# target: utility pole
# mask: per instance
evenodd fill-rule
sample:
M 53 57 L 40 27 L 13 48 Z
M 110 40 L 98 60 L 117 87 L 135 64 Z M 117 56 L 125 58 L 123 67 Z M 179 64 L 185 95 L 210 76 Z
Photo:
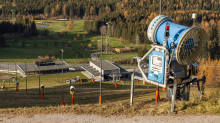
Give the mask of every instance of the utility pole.
M 62 105 L 65 105 L 64 102 L 63 89 L 63 49 L 61 49 L 62 55 Z
M 136 40 L 136 46 L 138 49 L 139 45 L 139 35 L 137 33 Z
M 161 0 L 160 1 L 160 16 L 161 14 Z
M 41 99 L 40 88 L 40 57 L 38 62 L 39 74 L 39 99 Z
M 102 85 L 102 49 L 103 35 L 103 28 L 107 28 L 105 27 L 106 26 L 102 27 L 101 41 L 101 55 L 100 68 L 100 93 L 99 100 L 99 104 L 102 104 L 102 87 L 101 89 Z
M 131 95 L 130 100 L 130 106 L 134 105 L 133 104 L 133 99 L 134 85 L 134 75 L 135 69 L 133 69 L 133 73 L 131 79 L 131 93 L 130 97 Z
M 9 92 L 10 90 L 10 84 L 9 71 L 9 62 L 8 64 L 8 74 L 9 86 Z
M 106 34 L 106 38 L 105 49 L 106 54 L 108 54 L 108 48 L 110 41 L 109 43 L 110 39 L 109 40 L 110 36 L 110 28 L 111 22 L 107 22 L 109 23 L 105 23 L 108 25 L 108 29 Z
M 17 82 L 17 64 L 15 60 L 15 62 L 16 74 L 16 84 Z
M 26 61 L 26 57 L 25 59 L 25 67 L 26 71 L 25 69 L 26 79 L 26 96 L 27 94 L 27 72 Z

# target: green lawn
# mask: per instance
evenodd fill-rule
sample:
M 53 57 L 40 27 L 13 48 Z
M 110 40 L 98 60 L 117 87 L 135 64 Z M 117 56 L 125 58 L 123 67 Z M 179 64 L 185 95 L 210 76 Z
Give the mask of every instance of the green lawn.
M 19 92 L 15 92 L 15 85 L 16 85 L 14 81 L 10 80 L 10 90 L 8 92 L 9 82 L 7 78 L 5 84 L 7 90 L 0 90 L 1 95 L 0 96 L 2 100 L 0 102 L 0 108 L 7 108 L 28 107 L 39 106 L 41 107 L 53 105 L 58 105 L 61 103 L 62 91 L 62 74 L 55 75 L 40 76 L 40 84 L 44 84 L 45 88 L 45 100 L 39 100 L 39 76 L 33 77 L 27 77 L 27 82 L 28 96 L 25 95 L 26 87 L 26 78 L 20 77 L 16 78 L 19 82 Z M 73 85 L 76 89 L 75 98 L 75 104 L 97 104 L 98 102 L 100 82 L 96 82 L 94 83 L 82 74 L 80 73 L 69 73 L 63 75 L 64 96 L 64 100 L 69 104 L 71 104 L 71 96 L 69 92 L 69 88 Z M 102 85 L 103 102 L 116 101 L 122 101 L 129 102 L 130 92 L 130 82 L 126 82 L 123 86 L 119 81 L 118 83 L 118 89 L 115 89 L 115 82 L 103 82 Z M 139 83 L 135 83 L 135 94 L 141 94 L 149 84 L 143 86 L 140 80 Z M 82 83 L 77 82 L 76 84 L 66 84 L 65 79 L 76 78 L 76 76 L 80 76 Z M 151 100 L 155 95 L 150 96 L 147 94 L 140 98 L 135 96 L 135 100 L 140 99 L 142 100 L 147 98 Z M 145 92 L 155 93 L 155 86 L 153 86 Z M 165 92 L 161 92 L 161 96 L 165 96 Z M 82 98 L 86 98 L 86 100 L 82 100 Z M 12 100 L 18 100 L 20 101 L 11 101 Z M 3 75 L 1 73 L 0 77 Z M 14 76 L 16 75 L 11 75 Z
M 86 34 L 83 29 L 84 21 L 85 20 L 81 20 L 73 21 L 75 23 L 74 28 L 74 30 L 70 31 L 67 32 L 67 36 L 66 34 L 62 37 L 59 36 L 58 33 L 61 29 L 66 29 L 68 21 L 58 21 L 40 20 L 40 22 L 51 22 L 46 24 L 51 25 L 51 26 L 45 28 L 43 27 L 39 27 L 39 25 L 42 25 L 46 23 L 36 23 L 37 25 L 38 30 L 41 32 L 46 29 L 50 30 L 50 35 L 54 35 L 56 39 L 45 38 L 41 38 L 40 40 L 38 36 L 27 39 L 18 39 L 18 41 L 13 45 L 14 39 L 12 40 L 8 40 L 7 43 L 11 46 L 8 48 L 1 48 L 0 51 L 0 62 L 15 62 L 13 61 L 24 62 L 25 57 L 27 59 L 27 63 L 32 63 L 39 55 L 43 56 L 51 54 L 55 55 L 56 60 L 57 59 L 61 59 L 61 55 L 59 52 L 62 48 L 65 51 L 63 55 L 65 61 L 71 63 L 78 63 L 86 59 L 91 61 L 91 54 L 97 51 L 97 44 L 100 43 L 101 37 L 100 35 L 96 35 Z M 117 55 L 111 54 L 103 54 L 103 58 L 108 60 L 115 59 L 115 60 L 123 58 L 133 58 L 137 53 L 132 52 L 134 53 L 115 54 Z M 126 46 L 130 47 L 131 46 L 136 46 L 126 42 L 120 43 L 118 39 L 112 38 L 112 44 L 111 42 L 112 47 L 122 48 Z M 81 50 L 81 44 L 84 45 L 88 46 L 88 44 L 91 44 L 93 48 L 90 49 L 90 51 L 85 51 Z M 67 43 L 67 42 L 71 41 L 71 47 L 67 47 L 67 45 L 63 46 L 62 43 L 63 41 Z M 58 45 L 56 48 L 54 45 L 54 41 L 58 41 Z M 21 42 L 25 41 L 25 48 L 22 47 Z M 105 42 L 106 38 L 104 36 L 103 38 L 103 44 L 105 44 Z M 80 38 L 77 38 L 76 35 L 78 33 L 80 34 Z M 34 42 L 37 43 L 36 49 L 34 46 Z M 83 39 L 83 34 L 85 34 L 86 39 Z M 48 44 L 47 48 L 45 45 L 46 41 Z M 74 38 L 75 36 L 77 40 L 75 43 Z
M 131 83 L 127 82 L 123 85 L 118 81 L 118 89 L 115 89 L 115 82 L 102 82 L 102 105 L 98 105 L 100 92 L 99 86 L 99 82 L 92 83 L 92 81 L 86 78 L 83 74 L 79 73 L 71 73 L 63 75 L 64 89 L 64 100 L 67 104 L 67 106 L 61 106 L 62 94 L 62 75 L 49 75 L 40 77 L 40 84 L 44 84 L 45 88 L 44 93 L 44 100 L 39 99 L 39 77 L 28 77 L 27 79 L 28 95 L 25 94 L 26 90 L 26 79 L 18 76 L 19 86 L 19 92 L 15 92 L 15 82 L 11 81 L 10 86 L 12 90 L 8 91 L 9 84 L 7 79 L 6 82 L 6 90 L 0 90 L 0 113 L 5 114 L 11 114 L 18 115 L 22 114 L 33 115 L 38 114 L 59 113 L 90 114 L 121 115 L 138 114 L 167 114 L 167 110 L 170 110 L 171 103 L 165 100 L 166 96 L 166 91 L 162 91 L 160 87 L 160 99 L 159 103 L 155 103 L 155 86 L 148 84 L 143 86 L 140 80 L 138 84 L 135 80 L 135 85 L 133 101 L 134 106 L 130 107 L 130 95 Z M 176 101 L 175 104 L 176 108 L 174 109 L 180 114 L 198 113 L 219 114 L 219 88 L 217 92 L 212 89 L 215 93 L 211 93 L 210 88 L 206 88 L 204 100 L 200 101 L 199 100 L 198 88 L 191 88 L 189 101 Z M 79 75 L 83 81 L 82 83 L 70 84 L 65 83 L 66 78 L 74 78 Z M 75 92 L 74 99 L 75 105 L 71 106 L 71 96 L 69 92 L 70 86 L 75 86 Z M 1 77 L 4 74 L 0 74 Z

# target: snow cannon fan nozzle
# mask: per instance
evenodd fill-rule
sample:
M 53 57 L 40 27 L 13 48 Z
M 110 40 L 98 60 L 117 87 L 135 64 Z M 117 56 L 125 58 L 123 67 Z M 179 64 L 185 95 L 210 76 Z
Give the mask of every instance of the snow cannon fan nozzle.
M 147 34 L 150 41 L 154 43 L 158 43 L 162 45 L 163 45 L 164 35 L 164 30 L 165 32 L 165 36 L 168 36 L 167 41 L 167 45 L 166 47 L 170 50 L 168 51 L 173 51 L 174 49 L 174 53 L 179 64 L 184 65 L 188 65 L 193 63 L 200 55 L 204 49 L 206 44 L 206 33 L 204 29 L 202 27 L 198 26 L 189 27 L 173 23 L 173 21 L 170 17 L 163 15 L 159 15 L 152 20 L 148 28 Z M 167 34 L 166 30 L 169 30 L 169 34 Z M 173 46 L 177 46 L 175 48 L 171 47 Z M 167 28 L 167 24 L 169 25 Z

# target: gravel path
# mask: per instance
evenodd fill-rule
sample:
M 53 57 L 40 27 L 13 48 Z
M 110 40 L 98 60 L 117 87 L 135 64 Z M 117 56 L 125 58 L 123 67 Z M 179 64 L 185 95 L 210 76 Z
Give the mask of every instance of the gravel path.
M 36 115 L 31 117 L 23 116 L 18 116 L 6 115 L 0 114 L 0 122 L 5 123 L 156 123 L 160 122 L 173 123 L 219 123 L 220 119 L 220 116 L 214 115 L 210 115 L 190 116 L 137 116 L 133 117 L 119 116 L 112 116 L 104 117 L 96 115 L 81 115 L 61 114 L 56 114 L 40 115 Z
M 96 53 L 92 53 L 91 56 L 93 60 L 98 60 L 99 59 L 97 55 L 98 54 L 102 53 L 100 52 L 94 52 Z

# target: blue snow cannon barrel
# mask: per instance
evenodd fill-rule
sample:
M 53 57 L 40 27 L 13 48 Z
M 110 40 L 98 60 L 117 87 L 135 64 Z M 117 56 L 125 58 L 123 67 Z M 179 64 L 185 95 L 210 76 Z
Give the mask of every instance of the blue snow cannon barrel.
M 172 52 L 171 43 L 175 43 L 176 44 L 176 48 L 174 49 L 174 53 L 179 64 L 186 65 L 192 64 L 200 55 L 204 49 L 206 44 L 207 39 L 206 38 L 206 34 L 205 30 L 201 27 L 199 26 L 189 27 L 181 25 L 174 23 L 172 19 L 170 17 L 163 15 L 159 15 L 153 19 L 148 27 L 147 34 L 148 37 L 151 42 L 163 45 L 163 41 L 165 36 L 165 28 L 168 22 L 169 26 L 169 37 L 167 40 L 167 45 L 166 47 Z

